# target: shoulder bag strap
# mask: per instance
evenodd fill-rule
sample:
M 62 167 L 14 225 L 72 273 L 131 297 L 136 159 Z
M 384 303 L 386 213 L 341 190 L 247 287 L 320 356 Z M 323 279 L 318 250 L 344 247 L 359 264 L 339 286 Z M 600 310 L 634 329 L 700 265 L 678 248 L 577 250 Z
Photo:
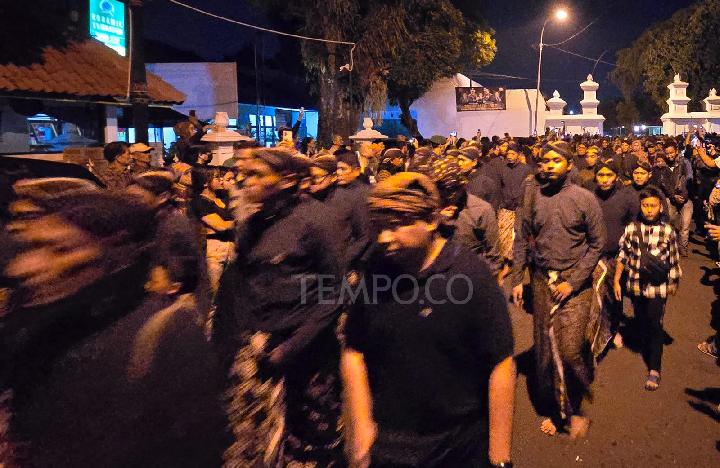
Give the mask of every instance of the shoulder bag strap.
M 639 240 L 639 244 L 641 255 L 641 256 L 646 255 L 648 254 L 649 250 L 647 244 L 646 244 L 642 229 L 642 223 L 640 222 L 635 222 L 635 226 L 637 231 L 637 235 Z

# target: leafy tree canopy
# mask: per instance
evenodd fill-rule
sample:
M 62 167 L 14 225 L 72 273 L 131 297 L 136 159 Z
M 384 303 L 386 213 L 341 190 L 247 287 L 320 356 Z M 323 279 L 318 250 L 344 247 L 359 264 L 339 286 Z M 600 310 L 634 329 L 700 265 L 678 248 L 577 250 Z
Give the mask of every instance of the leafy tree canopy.
M 347 72 L 339 72 L 338 68 L 349 61 L 349 47 L 307 41 L 302 44 L 303 62 L 320 98 L 321 126 L 321 139 L 327 140 L 330 133 L 345 133 L 353 131 L 360 112 L 378 112 L 384 110 L 387 101 L 400 104 L 403 111 L 403 123 L 414 133 L 417 129 L 409 114 L 409 105 L 425 93 L 436 79 L 449 76 L 468 68 L 475 69 L 492 61 L 496 50 L 494 31 L 485 25 L 475 2 L 460 0 L 328 0 L 321 2 L 306 2 L 302 0 L 265 1 L 256 0 L 257 4 L 272 9 L 279 8 L 296 23 L 298 31 L 309 36 L 356 42 L 351 87 Z M 333 128 L 336 119 L 346 120 L 345 128 Z
M 695 4 L 679 11 L 669 19 L 655 24 L 643 33 L 630 47 L 619 51 L 616 69 L 611 74 L 611 80 L 619 87 L 625 99 L 625 104 L 619 113 L 627 117 L 637 113 L 644 114 L 643 109 L 653 108 L 659 111 L 668 109 L 665 101 L 670 97 L 666 86 L 672 81 L 674 74 L 680 73 L 683 80 L 689 82 L 688 96 L 693 98 L 692 106 L 697 110 L 710 89 L 720 84 L 720 33 L 720 8 L 717 0 L 702 0 Z M 644 96 L 649 96 L 651 103 L 644 100 Z

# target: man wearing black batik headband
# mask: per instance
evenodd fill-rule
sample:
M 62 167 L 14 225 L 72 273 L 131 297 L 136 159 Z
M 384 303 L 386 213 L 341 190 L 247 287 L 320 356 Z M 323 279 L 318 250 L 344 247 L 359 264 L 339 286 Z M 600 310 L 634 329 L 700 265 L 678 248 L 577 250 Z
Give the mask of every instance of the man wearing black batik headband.
M 514 302 L 522 308 L 524 267 L 529 266 L 531 270 L 532 307 L 534 316 L 535 354 L 539 389 L 547 404 L 546 417 L 541 428 L 546 434 L 555 435 L 559 423 L 563 429 L 568 423 L 571 437 L 585 436 L 589 422 L 581 411 L 581 403 L 593 379 L 593 371 L 587 351 L 586 333 L 590 320 L 593 291 L 591 287 L 593 271 L 598 263 L 606 238 L 602 212 L 593 194 L 572 183 L 568 176 L 573 165 L 573 154 L 566 142 L 551 142 L 542 149 L 541 169 L 545 183 L 529 187 L 517 215 L 512 281 Z
M 351 466 L 510 466 L 510 446 L 515 380 L 512 332 L 505 299 L 486 265 L 462 246 L 446 240 L 437 232 L 440 203 L 439 195 L 432 181 L 421 174 L 402 172 L 378 183 L 368 198 L 372 231 L 376 234 L 376 255 L 362 280 L 367 288 L 366 300 L 356 302 L 349 314 L 346 326 L 346 347 L 341 358 L 341 373 L 345 386 L 347 425 L 345 430 L 347 450 Z
M 228 414 L 234 441 L 225 453 L 225 463 L 234 466 L 286 466 L 290 465 L 331 466 L 342 459 L 338 422 L 340 414 L 338 379 L 339 345 L 334 334 L 340 307 L 333 293 L 341 276 L 332 232 L 336 223 L 323 205 L 312 197 L 298 197 L 299 173 L 304 163 L 284 149 L 254 149 L 252 160 L 245 166 L 247 177 L 239 197 L 246 206 L 238 211 L 237 259 L 228 268 L 221 281 L 213 337 L 223 351 L 229 367 Z

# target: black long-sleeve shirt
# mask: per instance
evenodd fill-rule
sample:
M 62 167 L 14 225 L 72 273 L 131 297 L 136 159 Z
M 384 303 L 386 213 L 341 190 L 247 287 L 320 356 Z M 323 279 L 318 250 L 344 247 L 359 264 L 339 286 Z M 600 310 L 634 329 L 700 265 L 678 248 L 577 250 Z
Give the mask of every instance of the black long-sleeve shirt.
M 495 212 L 489 202 L 468 193 L 466 206 L 460 213 L 455 223 L 455 231 L 453 240 L 464 245 L 487 262 L 493 275 L 497 275 L 503 267 L 503 259 L 499 249 L 499 238 L 498 227 Z
M 657 185 L 664 193 L 670 203 L 674 203 L 673 196 L 678 195 L 683 197 L 687 200 L 689 196 L 689 184 L 693 178 L 691 163 L 683 157 L 678 157 L 675 164 L 659 167 L 655 167 L 653 171 L 653 178 Z
M 636 155 L 632 153 L 623 153 L 622 155 L 613 155 L 613 162 L 620 171 L 619 175 L 621 180 L 626 181 L 632 181 L 633 179 L 632 174 L 635 167 L 637 165 L 638 159 Z
M 602 210 L 606 229 L 607 237 L 603 251 L 603 255 L 607 257 L 615 257 L 619 251 L 619 241 L 627 225 L 636 220 L 639 210 L 639 202 L 637 194 L 634 190 L 617 185 L 610 190 L 603 191 L 596 187 L 595 194 Z
M 500 208 L 501 200 L 501 189 L 499 180 L 491 178 L 483 171 L 477 171 L 471 178 L 467 186 L 467 193 L 475 196 L 489 203 L 495 211 Z
M 606 235 L 602 212 L 597 200 L 592 193 L 566 180 L 558 187 L 551 185 L 541 187 L 534 184 L 529 190 L 521 207 L 516 214 L 516 235 L 513 248 L 514 260 L 512 279 L 512 285 L 522 284 L 523 268 L 529 263 L 530 245 L 529 238 L 534 238 L 534 248 L 532 254 L 532 262 L 537 268 L 559 271 L 563 281 L 568 281 L 575 291 L 579 290 L 590 277 L 599 259 L 606 240 Z
M 342 267 L 351 269 L 355 267 L 371 242 L 369 231 L 369 225 L 367 199 L 370 189 L 369 185 L 359 180 L 356 180 L 346 186 L 338 186 L 323 204 L 330 205 L 339 224 L 333 228 L 340 233 L 341 240 L 337 243 L 342 255 Z
M 239 239 L 238 258 L 222 278 L 216 315 L 216 338 L 223 344 L 229 344 L 244 332 L 261 331 L 270 334 L 269 349 L 277 348 L 280 355 L 280 364 L 287 364 L 333 323 L 338 316 L 337 291 L 333 290 L 342 278 L 337 245 L 331 232 L 335 219 L 324 210 L 322 204 L 316 200 L 303 198 L 299 203 L 276 214 L 268 220 L 253 218 L 244 232 L 247 239 Z
M 507 164 L 503 165 L 500 175 L 501 175 L 502 197 L 500 207 L 507 210 L 515 211 L 520 204 L 523 193 L 523 182 L 528 175 L 532 173 L 532 169 L 530 165 L 518 163 L 513 166 Z

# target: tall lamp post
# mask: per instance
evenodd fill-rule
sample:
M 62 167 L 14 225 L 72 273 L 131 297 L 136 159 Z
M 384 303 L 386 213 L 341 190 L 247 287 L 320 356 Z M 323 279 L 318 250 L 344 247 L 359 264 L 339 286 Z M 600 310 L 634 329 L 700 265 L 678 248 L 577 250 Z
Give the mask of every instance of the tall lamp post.
M 553 17 L 549 17 L 545 19 L 541 32 L 539 44 L 539 53 L 537 77 L 535 106 L 534 125 L 534 135 L 538 135 L 537 129 L 538 123 L 538 113 L 539 99 L 541 76 L 542 54 L 544 46 L 543 40 L 545 28 L 548 23 Z M 567 11 L 561 8 L 554 12 L 554 18 L 561 22 L 567 19 L 568 15 Z

